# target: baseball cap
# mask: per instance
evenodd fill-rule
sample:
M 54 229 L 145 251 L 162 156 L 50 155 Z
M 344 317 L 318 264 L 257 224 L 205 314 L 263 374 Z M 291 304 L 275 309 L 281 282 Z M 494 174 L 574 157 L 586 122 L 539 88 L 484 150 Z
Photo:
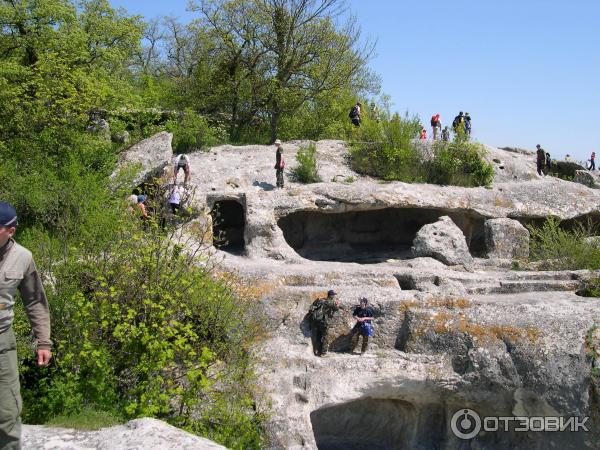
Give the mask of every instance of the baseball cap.
M 333 290 L 329 290 L 327 294 L 329 296 L 327 297 L 332 297 L 337 295 L 337 293 Z
M 15 209 L 8 203 L 0 201 L 0 226 L 7 227 L 12 227 L 17 225 L 17 214 Z

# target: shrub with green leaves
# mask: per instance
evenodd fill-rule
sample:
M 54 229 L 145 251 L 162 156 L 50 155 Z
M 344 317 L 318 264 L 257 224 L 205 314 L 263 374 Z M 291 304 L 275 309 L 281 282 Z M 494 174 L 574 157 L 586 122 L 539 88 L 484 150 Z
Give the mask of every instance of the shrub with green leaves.
M 311 143 L 307 146 L 301 146 L 298 151 L 296 157 L 299 165 L 293 169 L 293 176 L 299 181 L 303 183 L 312 183 L 320 181 L 318 174 L 316 155 L 317 155 L 317 151 L 315 143 Z
M 214 128 L 209 125 L 206 119 L 193 111 L 189 109 L 181 113 L 180 117 L 169 119 L 166 124 L 166 130 L 173 133 L 173 150 L 178 153 L 183 153 L 220 144 L 226 140 L 225 132 Z
M 570 270 L 585 269 L 596 270 L 600 269 L 600 246 L 587 239 L 596 235 L 596 227 L 591 223 L 577 225 L 571 229 L 565 229 L 561 227 L 559 219 L 551 217 L 547 219 L 541 227 L 529 226 L 530 236 L 530 256 L 532 260 L 540 262 L 541 269 L 550 270 Z
M 174 239 L 154 225 L 142 228 L 135 219 L 125 217 L 118 225 L 103 249 L 72 246 L 46 276 L 55 282 L 46 285 L 51 306 L 55 358 L 49 369 L 32 369 L 31 352 L 21 347 L 24 408 L 23 419 L 31 423 L 43 423 L 57 416 L 74 415 L 86 409 L 109 412 L 111 416 L 126 419 L 147 416 L 160 418 L 182 428 L 215 439 L 231 448 L 260 448 L 262 414 L 252 409 L 253 364 L 250 349 L 261 331 L 250 299 L 237 292 L 236 284 L 214 271 L 211 261 L 200 248 L 176 245 Z M 20 337 L 26 335 L 27 323 L 20 309 L 15 326 Z M 34 248 L 38 254 L 48 251 L 49 247 Z
M 454 141 L 450 142 L 436 141 L 434 144 L 433 159 L 429 162 L 428 177 L 428 182 L 436 184 L 462 186 L 466 187 L 487 186 L 491 184 L 494 175 L 493 166 L 485 161 L 483 157 L 484 149 L 480 144 L 474 143 L 459 134 Z

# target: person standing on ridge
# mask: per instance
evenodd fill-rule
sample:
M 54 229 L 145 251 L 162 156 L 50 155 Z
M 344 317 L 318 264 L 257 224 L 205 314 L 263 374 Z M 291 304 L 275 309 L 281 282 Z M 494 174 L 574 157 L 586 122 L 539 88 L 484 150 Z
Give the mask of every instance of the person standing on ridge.
M 539 176 L 544 176 L 543 168 L 545 164 L 546 159 L 546 155 L 544 150 L 543 150 L 539 144 L 536 145 L 537 151 L 537 156 L 536 160 L 537 168 L 537 172 Z
M 452 124 L 455 133 L 458 134 L 464 134 L 465 130 L 464 116 L 462 111 L 460 111 L 458 116 L 455 117 Z
M 7 202 L 0 202 L 0 450 L 20 450 L 21 430 L 21 399 L 15 336 L 12 326 L 14 315 L 13 310 L 17 289 L 19 292 L 35 338 L 38 367 L 48 365 L 52 356 L 51 350 L 49 305 L 45 294 L 40 276 L 33 259 L 31 252 L 15 242 L 13 238 L 17 225 L 17 215 L 15 209 Z
M 276 186 L 280 188 L 284 188 L 284 175 L 285 161 L 282 155 L 282 148 L 280 140 L 277 140 L 273 143 L 276 147 L 276 162 L 274 167 L 276 170 Z
M 442 139 L 444 142 L 448 142 L 450 138 L 450 131 L 447 125 L 442 131 Z
M 590 158 L 590 163 L 589 170 L 595 170 L 595 152 L 592 152 Z
M 337 297 L 337 293 L 332 290 L 328 290 L 327 299 L 319 298 L 313 302 L 309 310 L 309 317 L 311 328 L 311 334 L 313 346 L 313 352 L 315 356 L 323 357 L 327 354 L 329 345 L 328 338 L 329 325 L 336 311 L 340 310 L 340 303 Z
M 439 113 L 431 117 L 431 124 L 433 131 L 433 139 L 434 141 L 438 140 L 438 136 L 441 129 L 442 128 L 440 119 L 440 115 Z
M 551 156 L 548 151 L 547 153 L 546 151 L 545 157 L 546 167 L 549 172 L 552 168 L 552 163 Z
M 360 102 L 357 102 L 351 109 L 349 113 L 349 117 L 351 121 L 354 126 L 359 127 L 361 122 L 361 106 L 362 106 Z
M 190 174 L 190 160 L 188 156 L 184 154 L 179 154 L 175 159 L 173 181 L 175 185 L 177 182 L 177 177 L 180 169 L 184 169 L 184 186 L 189 182 Z
M 368 305 L 368 299 L 364 297 L 359 300 L 360 304 L 353 310 L 353 315 L 357 320 L 357 321 L 351 332 L 351 342 L 349 352 L 353 354 L 361 335 L 363 338 L 361 349 L 361 355 L 365 353 L 367 349 L 369 337 L 373 336 L 373 329 L 372 322 L 374 314 L 372 309 Z
M 464 118 L 465 132 L 467 136 L 470 136 L 471 134 L 471 118 L 468 112 L 466 112 Z

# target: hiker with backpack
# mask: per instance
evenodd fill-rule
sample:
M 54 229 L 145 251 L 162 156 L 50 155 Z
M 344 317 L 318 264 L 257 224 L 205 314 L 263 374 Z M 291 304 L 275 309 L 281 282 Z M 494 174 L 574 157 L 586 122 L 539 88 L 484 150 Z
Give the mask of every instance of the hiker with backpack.
M 460 111 L 458 115 L 454 118 L 452 125 L 455 133 L 458 134 L 464 134 L 465 132 L 465 126 L 464 115 L 462 111 Z
M 439 113 L 431 117 L 431 124 L 433 131 L 433 139 L 434 141 L 438 140 L 438 135 L 442 128 L 440 119 L 440 115 Z
M 340 310 L 340 304 L 336 291 L 329 290 L 325 299 L 319 298 L 313 302 L 309 310 L 309 317 L 311 328 L 311 334 L 313 346 L 313 352 L 315 356 L 324 357 L 328 351 L 328 333 L 329 325 L 336 311 Z
M 351 341 L 349 351 L 349 353 L 353 353 L 361 336 L 363 337 L 361 349 L 361 355 L 365 354 L 366 350 L 367 350 L 369 337 L 373 337 L 373 327 L 372 322 L 374 314 L 372 309 L 368 305 L 368 298 L 362 297 L 359 301 L 359 306 L 355 307 L 353 314 L 357 321 L 351 332 Z
M 273 143 L 276 147 L 276 162 L 274 167 L 276 170 L 276 186 L 280 188 L 284 188 L 284 175 L 285 161 L 282 155 L 282 148 L 280 140 L 277 140 Z
M 349 113 L 349 117 L 351 121 L 354 126 L 359 127 L 361 122 L 361 106 L 362 106 L 360 102 L 357 102 L 351 109 Z

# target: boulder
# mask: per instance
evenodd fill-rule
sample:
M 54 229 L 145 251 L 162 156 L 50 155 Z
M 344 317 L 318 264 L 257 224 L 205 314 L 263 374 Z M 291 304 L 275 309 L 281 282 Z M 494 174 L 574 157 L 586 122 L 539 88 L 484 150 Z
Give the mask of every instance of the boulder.
M 106 139 L 110 139 L 111 137 L 110 128 L 109 124 L 105 119 L 101 118 L 94 118 L 91 122 L 87 129 L 90 132 L 97 134 Z
M 464 234 L 458 226 L 447 216 L 442 216 L 437 222 L 423 226 L 419 231 L 413 242 L 411 252 L 414 257 L 432 257 L 448 265 L 472 264 L 473 260 L 468 248 Z
M 574 182 L 576 182 L 591 188 L 595 187 L 595 179 L 594 177 L 589 171 L 585 170 L 576 170 L 574 178 Z
M 529 255 L 529 231 L 519 222 L 515 220 L 506 218 L 499 218 L 495 219 L 490 219 L 485 221 L 485 239 L 488 257 L 502 259 L 526 259 Z
M 130 135 L 128 131 L 124 129 L 124 131 L 112 134 L 110 139 L 114 142 L 124 144 L 129 142 L 130 140 Z
M 22 450 L 29 450 L 45 449 L 50 450 L 58 449 L 81 450 L 132 450 L 136 449 L 153 450 L 173 449 L 206 450 L 224 450 L 226 448 L 207 439 L 196 436 L 179 429 L 159 420 L 148 418 L 144 418 L 131 421 L 125 424 L 94 431 L 88 431 L 51 427 L 28 425 L 23 425 L 22 440 Z
M 120 154 L 119 161 L 117 168 L 111 177 L 115 177 L 121 169 L 131 165 L 140 165 L 139 170 L 133 182 L 135 186 L 146 180 L 152 175 L 161 176 L 164 169 L 169 165 L 173 155 L 171 144 L 173 136 L 172 133 L 165 132 L 161 132 L 136 144 Z

